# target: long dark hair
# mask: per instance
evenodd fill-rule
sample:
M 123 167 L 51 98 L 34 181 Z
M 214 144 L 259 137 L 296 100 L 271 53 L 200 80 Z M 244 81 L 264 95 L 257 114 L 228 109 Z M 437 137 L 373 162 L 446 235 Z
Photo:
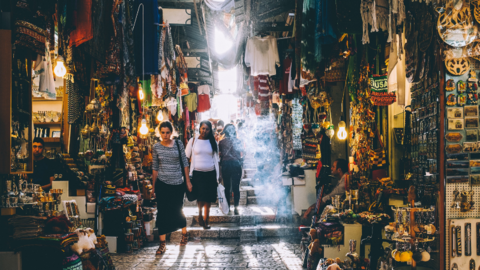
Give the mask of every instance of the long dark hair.
M 234 125 L 232 124 L 227 124 L 224 128 L 223 133 L 224 133 L 226 138 L 236 138 L 237 136 L 236 130 Z
M 208 128 L 209 126 L 210 131 L 208 137 L 209 140 L 212 148 L 213 152 L 218 152 L 218 149 L 217 144 L 215 140 L 215 138 L 213 134 L 213 131 L 211 122 L 206 120 L 207 121 L 202 121 L 199 126 L 199 130 L 202 126 L 203 125 L 207 125 Z

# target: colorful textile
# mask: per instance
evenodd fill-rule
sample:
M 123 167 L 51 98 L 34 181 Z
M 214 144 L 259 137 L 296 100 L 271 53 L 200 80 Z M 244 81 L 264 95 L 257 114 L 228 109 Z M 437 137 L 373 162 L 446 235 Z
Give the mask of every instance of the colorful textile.
M 151 75 L 152 74 L 159 74 L 158 60 L 159 54 L 159 38 L 158 25 L 161 21 L 158 6 L 158 1 L 154 0 L 135 0 L 134 14 L 139 14 L 133 17 L 135 24 L 134 32 L 135 58 L 137 59 L 136 64 L 136 75 L 141 77 L 142 73 Z
M 279 93 L 282 94 L 288 94 L 293 92 L 292 89 L 293 84 L 290 84 L 291 78 L 290 73 L 292 65 L 292 60 L 290 57 L 286 57 L 283 62 L 284 70 L 284 75 L 281 80 L 279 86 Z
M 23 46 L 28 48 L 38 54 L 43 55 L 45 54 L 46 46 L 45 47 L 46 41 L 46 31 L 28 22 L 19 20 L 15 24 L 15 44 Z
M 77 8 L 75 19 L 75 23 L 76 29 L 70 33 L 70 46 L 74 46 L 77 47 L 83 43 L 87 42 L 93 38 L 93 30 L 92 7 L 92 0 L 84 0 L 80 1 L 77 1 Z
M 73 256 L 67 257 L 63 260 L 62 267 L 63 270 L 83 270 L 83 267 L 81 259 L 75 254 L 71 255 Z

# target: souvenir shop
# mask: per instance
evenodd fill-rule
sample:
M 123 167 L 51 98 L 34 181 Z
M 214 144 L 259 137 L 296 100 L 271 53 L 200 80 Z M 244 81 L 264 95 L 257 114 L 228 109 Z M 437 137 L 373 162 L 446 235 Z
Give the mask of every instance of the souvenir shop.
M 0 193 L 1 225 L 1 259 L 12 263 L 7 269 L 36 269 L 39 264 L 44 269 L 115 269 L 109 253 L 132 253 L 154 239 L 156 206 L 152 192 L 152 145 L 159 140 L 154 128 L 162 121 L 167 120 L 173 124 L 177 138 L 185 143 L 192 136 L 197 115 L 210 109 L 211 87 L 211 74 L 208 56 L 183 57 L 182 47 L 189 50 L 190 46 L 181 29 L 169 24 L 177 16 L 163 11 L 156 1 L 149 0 L 127 1 L 35 1 L 1 1 L 0 26 L 0 67 L 2 96 L 1 147 L 5 153 L 1 163 Z M 192 70 L 187 70 L 187 60 L 197 60 Z M 192 50 L 204 50 L 203 44 L 192 44 Z

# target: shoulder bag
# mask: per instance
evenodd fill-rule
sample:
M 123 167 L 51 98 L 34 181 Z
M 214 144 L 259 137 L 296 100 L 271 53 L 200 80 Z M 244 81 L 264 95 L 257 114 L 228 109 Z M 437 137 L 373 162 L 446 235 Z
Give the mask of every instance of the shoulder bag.
M 183 161 L 179 146 L 178 140 L 176 140 L 177 149 L 178 151 L 181 168 L 182 173 L 184 181 L 183 184 L 185 188 L 185 193 L 186 191 L 187 198 L 190 202 L 195 201 L 197 196 L 196 195 L 193 191 L 193 183 L 192 186 L 192 192 L 189 191 L 186 185 L 186 179 L 184 167 Z

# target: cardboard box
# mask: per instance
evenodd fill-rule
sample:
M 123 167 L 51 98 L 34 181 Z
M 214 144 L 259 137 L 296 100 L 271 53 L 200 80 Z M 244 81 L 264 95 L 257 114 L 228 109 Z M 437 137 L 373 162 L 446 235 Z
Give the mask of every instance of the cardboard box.
M 108 244 L 109 252 L 112 253 L 117 253 L 117 236 L 106 236 L 106 240 Z

